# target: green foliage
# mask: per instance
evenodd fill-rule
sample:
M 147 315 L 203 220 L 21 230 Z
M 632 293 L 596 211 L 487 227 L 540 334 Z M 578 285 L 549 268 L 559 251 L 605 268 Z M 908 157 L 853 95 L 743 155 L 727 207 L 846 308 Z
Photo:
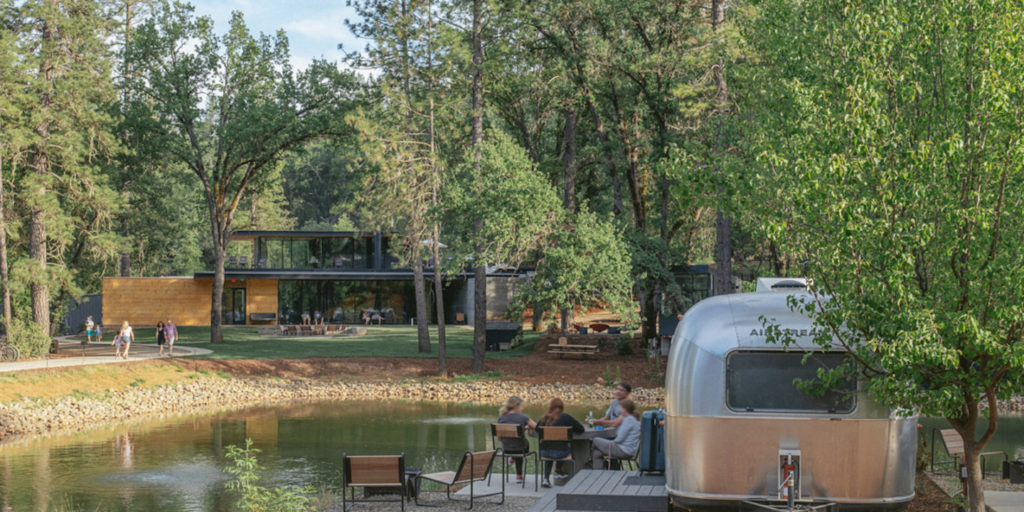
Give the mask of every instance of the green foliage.
M 596 306 L 604 307 L 619 314 L 625 323 L 634 322 L 636 315 L 631 294 L 632 280 L 628 249 L 619 230 L 614 224 L 583 207 L 573 219 L 554 234 L 550 243 L 542 250 L 536 266 L 536 272 L 527 285 L 517 292 L 510 309 L 510 315 L 517 315 L 535 303 L 539 304 L 544 311 L 551 312 L 578 306 L 585 308 Z
M 29 358 L 40 357 L 48 353 L 51 347 L 52 341 L 48 334 L 41 329 L 37 324 L 17 317 L 12 319 L 9 334 L 9 342 L 18 349 L 22 358 Z
M 997 2 L 925 1 L 837 5 L 831 2 L 765 1 L 761 18 L 747 29 L 758 32 L 759 53 L 771 56 L 771 66 L 750 70 L 751 103 L 758 106 L 747 136 L 753 154 L 761 156 L 757 175 L 750 178 L 749 206 L 760 214 L 772 239 L 803 259 L 805 272 L 815 282 L 816 298 L 791 304 L 811 314 L 824 334 L 816 340 L 822 348 L 850 350 L 850 364 L 819 376 L 826 385 L 840 378 L 860 376 L 865 390 L 881 402 L 905 411 L 946 417 L 976 455 L 990 439 L 998 423 L 996 401 L 1024 391 L 1024 270 L 1019 251 L 1024 242 L 1024 147 L 1020 135 L 1024 130 L 1024 40 L 1020 38 L 1024 6 Z M 983 510 L 979 474 L 969 463 L 973 509 Z M 977 429 L 983 405 L 992 417 L 986 430 Z
M 229 491 L 238 495 L 238 508 L 246 512 L 304 512 L 313 510 L 311 496 L 317 491 L 309 486 L 300 489 L 284 488 L 267 488 L 259 484 L 264 467 L 259 464 L 257 457 L 261 450 L 252 447 L 253 441 L 247 437 L 244 449 L 232 444 L 225 449 L 229 465 L 223 469 L 232 477 L 225 486 Z
M 616 350 L 618 354 L 623 356 L 630 355 L 634 353 L 633 345 L 630 338 L 624 337 L 620 337 L 615 343 Z

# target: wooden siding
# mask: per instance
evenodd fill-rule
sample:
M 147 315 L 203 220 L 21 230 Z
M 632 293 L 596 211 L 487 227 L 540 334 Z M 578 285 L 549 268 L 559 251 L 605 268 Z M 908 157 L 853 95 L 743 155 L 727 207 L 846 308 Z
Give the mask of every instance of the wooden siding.
M 276 314 L 278 311 L 278 280 L 274 279 L 246 279 L 246 306 L 247 316 L 256 313 L 272 313 Z M 253 324 L 250 318 L 247 318 L 247 324 Z M 279 322 L 275 321 L 269 324 L 275 325 Z M 264 322 L 256 322 L 259 324 L 268 324 Z
M 137 326 L 153 326 L 159 321 L 166 321 L 169 317 L 179 326 L 194 326 L 209 325 L 212 279 L 194 279 L 190 277 L 132 277 L 124 278 L 103 278 L 103 321 L 109 327 L 119 326 L 124 319 Z

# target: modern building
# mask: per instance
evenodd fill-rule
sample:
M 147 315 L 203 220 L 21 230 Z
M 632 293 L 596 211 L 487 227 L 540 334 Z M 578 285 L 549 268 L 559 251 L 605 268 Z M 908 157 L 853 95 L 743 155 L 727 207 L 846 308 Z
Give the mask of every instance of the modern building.
M 412 269 L 400 268 L 391 250 L 392 236 L 380 233 L 264 231 L 239 231 L 232 236 L 231 254 L 246 254 L 230 257 L 225 269 L 225 290 L 221 306 L 224 324 L 268 325 L 301 323 L 302 314 L 320 312 L 327 322 L 350 324 L 364 323 L 366 317 L 385 324 L 408 324 L 414 321 L 416 312 Z M 113 277 L 103 279 L 103 321 L 110 326 L 126 320 L 136 325 L 153 325 L 170 317 L 179 325 L 210 325 L 213 270 L 182 277 Z M 443 287 L 447 323 L 469 323 L 473 322 L 472 273 L 463 273 L 448 277 Z M 526 275 L 518 271 L 495 271 L 488 274 L 488 319 L 501 318 L 516 288 Z M 430 298 L 430 320 L 435 320 L 432 282 L 428 280 Z

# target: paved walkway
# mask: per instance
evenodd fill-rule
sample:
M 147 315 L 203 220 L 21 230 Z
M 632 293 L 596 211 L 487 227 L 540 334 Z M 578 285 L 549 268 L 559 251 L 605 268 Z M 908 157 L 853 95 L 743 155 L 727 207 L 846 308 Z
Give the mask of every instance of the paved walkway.
M 1024 512 L 1024 492 L 998 491 L 990 491 L 986 490 L 984 493 L 986 506 L 996 512 Z
M 80 341 L 63 338 L 57 338 L 61 347 L 56 357 L 50 355 L 42 359 L 26 360 L 15 362 L 6 362 L 0 363 L 0 373 L 40 369 L 106 364 L 115 364 L 143 360 L 160 358 L 159 351 L 156 344 L 133 343 L 129 352 L 128 359 L 114 359 L 113 354 L 114 348 L 108 343 L 91 343 L 83 346 Z M 177 345 L 174 350 L 175 357 L 208 354 L 213 351 L 207 349 L 195 347 Z

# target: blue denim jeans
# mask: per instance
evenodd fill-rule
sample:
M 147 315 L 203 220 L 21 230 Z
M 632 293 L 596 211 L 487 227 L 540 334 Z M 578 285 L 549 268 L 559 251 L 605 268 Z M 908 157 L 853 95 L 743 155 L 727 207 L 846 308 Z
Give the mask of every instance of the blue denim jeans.
M 554 450 L 540 449 L 540 455 L 545 458 L 558 459 L 566 457 L 571 453 L 570 450 Z M 549 479 L 553 465 L 553 461 L 544 461 L 544 479 Z

